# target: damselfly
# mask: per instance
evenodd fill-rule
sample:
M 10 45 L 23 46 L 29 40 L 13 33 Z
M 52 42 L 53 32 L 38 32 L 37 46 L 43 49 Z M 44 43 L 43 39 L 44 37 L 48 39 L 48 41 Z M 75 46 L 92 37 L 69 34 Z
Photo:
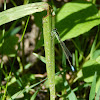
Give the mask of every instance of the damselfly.
M 53 29 L 52 32 L 52 34 L 54 34 L 59 42 L 62 48 L 62 50 L 63 50 L 66 57 L 72 70 L 72 71 L 76 71 L 75 70 L 71 63 L 69 59 L 69 55 L 71 58 L 72 56 L 70 52 L 66 46 L 63 41 L 62 42 L 57 31 L 57 29 Z

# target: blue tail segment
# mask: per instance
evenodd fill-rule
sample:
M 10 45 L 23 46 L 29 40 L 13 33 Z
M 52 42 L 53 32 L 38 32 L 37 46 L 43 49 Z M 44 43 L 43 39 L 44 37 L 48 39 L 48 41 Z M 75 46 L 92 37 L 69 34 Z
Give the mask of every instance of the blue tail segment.
M 71 64 L 71 68 L 74 73 L 75 69 L 74 68 Z

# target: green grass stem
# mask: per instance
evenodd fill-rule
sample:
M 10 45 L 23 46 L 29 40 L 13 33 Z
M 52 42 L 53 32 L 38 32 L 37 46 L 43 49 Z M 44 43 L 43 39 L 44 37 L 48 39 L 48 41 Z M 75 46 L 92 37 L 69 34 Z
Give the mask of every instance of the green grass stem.
M 51 18 L 52 20 L 51 16 L 50 11 L 47 16 L 43 18 L 43 27 L 44 41 L 45 51 L 46 63 L 46 67 L 48 78 L 49 83 L 50 95 L 50 100 L 55 100 L 55 66 L 54 51 L 54 38 L 52 38 L 51 31 L 53 26 L 50 24 L 52 23 Z

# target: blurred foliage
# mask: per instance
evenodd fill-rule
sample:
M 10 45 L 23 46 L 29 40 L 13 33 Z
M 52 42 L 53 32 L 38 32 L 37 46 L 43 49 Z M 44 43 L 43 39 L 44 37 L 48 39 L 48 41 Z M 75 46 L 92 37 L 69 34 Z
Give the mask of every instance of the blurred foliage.
M 6 55 L 15 54 L 16 53 L 15 46 L 18 42 L 18 37 L 14 36 L 9 36 L 11 37 L 7 37 L 4 41 L 4 42 L 0 48 L 0 54 L 2 54 Z
M 96 100 L 100 97 L 100 42 L 100 25 L 99 27 L 100 21 L 100 12 L 97 8 L 100 4 L 93 4 L 94 0 L 91 0 L 91 2 L 87 2 L 86 0 L 74 0 L 68 3 L 64 3 L 63 1 L 54 1 L 53 3 L 53 0 L 48 2 L 51 6 L 57 8 L 55 9 L 56 17 L 55 15 L 56 24 L 55 24 L 58 31 L 62 40 L 64 41 L 67 39 L 72 39 L 67 42 L 67 46 L 72 53 L 73 51 L 73 60 L 74 58 L 73 64 L 76 70 L 73 74 L 70 68 L 68 68 L 69 64 L 64 65 L 67 66 L 62 68 L 61 66 L 66 63 L 66 59 L 62 65 L 61 64 L 61 55 L 62 57 L 61 49 L 57 44 L 55 49 L 56 53 L 56 70 L 57 72 L 55 77 L 57 100 L 60 98 L 64 98 L 66 100 L 69 98 L 69 100 L 77 100 L 77 98 L 76 97 L 89 100 L 93 100 L 96 94 Z M 44 71 L 44 64 L 46 63 L 45 59 L 46 58 L 37 53 L 41 52 L 42 55 L 44 55 L 43 42 L 43 34 L 39 35 L 40 36 L 35 47 L 35 51 L 38 52 L 32 54 L 33 50 L 28 54 L 24 56 L 25 62 L 25 66 L 21 65 L 22 63 L 22 53 L 21 48 L 18 48 L 19 38 L 23 34 L 21 34 L 24 28 L 22 24 L 23 20 L 25 25 L 25 19 L 23 18 L 25 15 L 28 15 L 32 14 L 31 10 L 34 8 L 32 8 L 28 10 L 27 7 L 31 7 L 26 5 L 28 4 L 27 3 L 41 2 L 41 0 L 25 0 L 27 1 L 22 0 L 17 2 L 13 0 L 9 0 L 7 4 L 9 8 L 6 9 L 8 9 L 14 6 L 15 5 L 19 5 L 23 3 L 26 4 L 25 8 L 21 8 L 17 12 L 13 11 L 18 15 L 22 15 L 21 19 L 21 20 L 12 21 L 16 19 L 20 19 L 16 16 L 14 14 L 12 18 L 8 16 L 11 16 L 9 12 L 4 15 L 9 14 L 10 15 L 5 17 L 10 20 L 9 21 L 4 19 L 1 15 L 2 19 L 0 25 L 0 38 L 0 100 L 4 100 L 4 96 L 6 95 L 5 99 L 7 100 L 16 99 L 21 100 L 25 99 L 29 100 L 33 98 L 37 100 L 41 100 L 39 99 L 46 100 L 43 98 L 49 98 L 48 93 L 48 82 L 43 83 L 43 82 L 48 79 L 45 79 L 45 74 L 41 74 L 41 73 L 45 73 L 40 70 L 40 66 Z M 39 29 L 39 33 L 42 33 L 43 28 L 42 27 L 42 18 L 46 16 L 46 12 L 33 13 L 34 19 L 32 21 L 30 18 L 31 23 L 36 25 Z M 30 53 L 35 56 L 40 60 L 43 62 L 36 62 L 36 64 L 33 64 L 27 61 Z M 7 62 L 4 58 L 5 55 L 8 58 Z M 11 22 L 4 25 L 1 24 L 7 22 Z M 14 54 L 14 55 L 15 56 L 11 57 L 8 55 L 11 55 Z M 5 30 L 5 34 L 3 34 L 4 28 Z M 19 57 L 20 61 L 15 57 Z M 90 90 L 90 85 L 92 82 L 91 88 Z M 29 26 L 30 30 L 32 25 Z M 89 95 L 88 91 L 90 91 L 90 95 Z M 26 10 L 27 8 L 27 14 L 26 14 Z M 26 35 L 27 33 L 27 32 L 28 28 L 26 31 Z M 25 41 L 27 36 L 24 39 Z M 22 45 L 21 43 L 20 46 Z M 18 49 L 15 48 L 17 47 Z M 23 10 L 24 9 L 24 13 Z

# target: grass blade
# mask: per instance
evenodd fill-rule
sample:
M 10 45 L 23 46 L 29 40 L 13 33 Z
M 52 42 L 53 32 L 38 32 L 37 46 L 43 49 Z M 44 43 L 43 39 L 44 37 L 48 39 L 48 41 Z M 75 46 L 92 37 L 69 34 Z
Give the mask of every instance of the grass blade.
M 96 84 L 96 80 L 97 72 L 95 72 L 94 78 L 91 86 L 90 95 L 89 96 L 89 100 L 93 100 L 95 98 L 95 94 Z
M 11 8 L 7 10 L 0 13 L 0 25 L 3 25 L 4 24 L 12 21 L 23 17 L 34 13 L 43 11 L 48 9 L 48 4 L 44 2 L 38 2 L 40 3 L 35 3 L 23 5 Z

